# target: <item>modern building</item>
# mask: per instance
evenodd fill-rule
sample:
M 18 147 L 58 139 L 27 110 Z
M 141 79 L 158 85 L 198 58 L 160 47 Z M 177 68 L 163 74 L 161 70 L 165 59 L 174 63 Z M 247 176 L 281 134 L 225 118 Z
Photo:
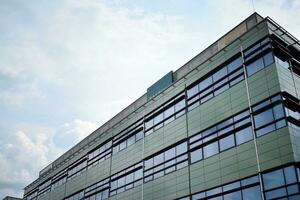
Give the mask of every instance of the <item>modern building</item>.
M 288 32 L 270 18 L 262 18 L 259 14 L 254 13 L 206 49 L 177 70 L 169 73 L 147 89 L 146 93 L 118 114 L 40 172 L 39 178 L 25 188 L 24 199 L 29 200 L 37 199 L 46 200 L 77 200 L 84 199 L 91 200 L 116 199 L 127 200 L 210 199 L 244 199 L 300 199 L 299 185 L 300 175 L 300 124 L 299 120 L 300 68 L 300 42 Z

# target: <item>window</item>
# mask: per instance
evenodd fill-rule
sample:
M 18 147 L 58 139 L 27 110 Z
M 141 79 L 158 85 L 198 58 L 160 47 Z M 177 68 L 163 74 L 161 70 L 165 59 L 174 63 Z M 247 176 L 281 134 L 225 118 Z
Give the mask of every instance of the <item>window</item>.
M 203 154 L 202 149 L 198 149 L 196 150 L 191 152 L 191 163 L 193 163 L 199 161 L 203 159 L 203 157 L 202 152 Z
M 215 82 L 221 79 L 227 75 L 227 68 L 225 67 L 221 69 L 217 71 L 217 72 L 213 74 L 213 78 L 214 82 Z
M 123 192 L 123 191 L 128 190 L 141 184 L 143 175 L 142 174 L 142 165 L 143 164 L 139 163 L 135 165 L 119 172 L 112 176 L 111 179 L 112 179 L 111 182 L 110 196 Z
M 256 136 L 258 137 L 266 134 L 270 132 L 283 127 L 286 126 L 285 115 L 283 105 L 282 105 L 280 96 L 277 95 L 256 105 L 251 108 L 254 112 L 253 117 L 254 119 Z
M 182 142 L 184 143 L 179 144 L 176 146 L 166 150 L 162 152 L 155 156 L 144 161 L 144 182 L 147 182 L 160 177 L 164 176 L 164 175 L 180 169 L 187 166 L 188 164 L 187 142 Z
M 164 106 L 160 107 L 157 112 L 147 117 L 145 121 L 145 132 L 146 136 L 152 133 L 153 131 L 158 129 L 171 122 L 177 118 L 185 114 L 185 100 L 184 96 L 180 96 L 185 92 L 182 92 L 182 94 L 180 94 L 173 99 Z
M 272 52 L 267 53 L 264 57 L 263 56 L 265 66 L 267 66 L 273 63 L 274 63 L 274 58 Z
M 95 149 L 91 151 L 88 155 L 88 166 L 91 167 L 106 159 L 110 157 L 112 152 L 111 145 L 112 147 L 112 142 L 111 140 L 109 141 L 104 143 L 99 146 Z
M 219 149 L 218 146 L 218 142 L 213 142 L 215 143 L 212 143 L 208 145 L 203 148 L 204 158 L 207 158 L 214 155 L 218 153 Z
M 274 171 L 263 175 L 264 185 L 264 189 L 267 190 L 273 188 L 279 187 L 283 185 L 284 185 L 284 177 L 283 170 L 281 169 Z
M 247 68 L 247 75 L 250 76 L 254 74 L 264 68 L 264 65 L 263 60 L 264 59 L 260 58 L 259 59 L 248 65 L 247 64 L 246 70 Z
M 267 110 L 261 113 L 254 116 L 254 118 L 255 124 L 257 128 L 269 123 L 273 121 L 274 120 L 273 113 L 272 109 L 268 109 L 270 110 Z
M 211 75 L 210 77 L 207 78 L 201 82 L 200 81 L 199 87 L 200 91 L 204 90 L 205 89 L 212 84 L 213 80 Z
M 230 135 L 222 139 L 221 138 L 219 142 L 220 146 L 220 151 L 223 151 L 235 146 L 235 144 L 234 135 Z
M 247 128 L 241 130 L 235 133 L 237 145 L 239 145 L 247 142 L 253 139 L 252 129 L 251 127 L 247 127 Z

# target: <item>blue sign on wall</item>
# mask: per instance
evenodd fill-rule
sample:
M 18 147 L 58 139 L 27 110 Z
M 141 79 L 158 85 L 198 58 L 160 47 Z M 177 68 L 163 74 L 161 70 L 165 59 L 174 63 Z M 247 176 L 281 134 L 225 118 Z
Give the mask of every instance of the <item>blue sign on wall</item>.
M 168 73 L 155 83 L 147 89 L 147 98 L 148 100 L 155 96 L 157 94 L 165 89 L 173 83 L 173 71 L 171 71 Z

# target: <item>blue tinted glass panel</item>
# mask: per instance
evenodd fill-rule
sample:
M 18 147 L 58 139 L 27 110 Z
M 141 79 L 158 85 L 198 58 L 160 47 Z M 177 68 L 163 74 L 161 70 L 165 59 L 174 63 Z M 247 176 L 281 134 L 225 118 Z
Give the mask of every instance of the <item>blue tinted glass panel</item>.
M 284 117 L 284 112 L 282 104 L 281 104 L 274 106 L 273 109 L 275 117 L 275 119 L 280 119 L 278 118 Z
M 274 119 L 272 109 L 269 109 L 265 111 L 254 116 L 254 119 L 256 128 L 260 127 L 264 125 L 273 121 Z
M 193 163 L 199 161 L 203 159 L 202 150 L 203 149 L 200 149 L 196 150 L 192 152 L 191 153 L 191 163 Z
M 215 82 L 221 79 L 225 76 L 227 75 L 227 68 L 225 67 L 221 69 L 214 74 L 213 75 L 213 81 Z
M 235 133 L 236 137 L 237 146 L 238 145 L 239 145 L 249 141 L 253 139 L 252 129 L 251 127 L 247 127 L 247 128 L 241 130 Z
M 230 135 L 220 140 L 219 141 L 220 147 L 220 151 L 223 151 L 232 147 L 236 145 L 235 144 L 234 135 Z
M 218 143 L 219 142 L 215 142 L 213 143 L 208 145 L 203 148 L 204 158 L 206 158 L 216 154 L 219 152 Z
M 242 196 L 241 191 L 236 191 L 238 192 L 234 192 L 224 195 L 223 198 L 225 200 L 241 200 L 242 198 Z
M 187 91 L 187 97 L 189 98 L 193 96 L 199 92 L 199 89 L 198 84 L 196 85 L 190 89 L 188 90 Z
M 286 195 L 286 190 L 285 188 L 282 188 L 268 192 L 266 192 L 266 199 L 273 199 L 281 197 L 285 197 Z
M 199 85 L 199 87 L 200 91 L 206 88 L 212 84 L 212 76 L 209 77 L 201 82 Z
M 261 194 L 260 187 L 258 186 L 254 186 L 256 187 L 252 187 L 247 189 L 242 190 L 243 200 L 261 200 Z
M 263 57 L 265 65 L 266 66 L 270 65 L 270 64 L 274 63 L 274 58 L 272 52 L 270 52 Z
M 227 68 L 228 66 L 228 73 L 229 73 L 235 70 L 242 65 L 242 60 L 240 56 L 238 59 L 237 57 L 237 59 L 233 61 L 229 64 L 228 64 Z
M 285 184 L 284 181 L 284 177 L 283 170 L 281 169 L 265 174 L 263 174 L 263 178 L 264 186 L 265 190 L 266 190 L 281 186 Z
M 284 172 L 286 180 L 286 184 L 288 184 L 295 183 L 297 180 L 294 166 L 292 166 L 284 168 Z
M 176 155 L 179 155 L 183 153 L 187 152 L 187 142 L 185 142 L 177 146 L 176 147 Z
M 249 77 L 250 76 L 264 68 L 264 66 L 263 59 L 261 58 L 248 65 L 246 69 L 247 69 L 247 73 Z

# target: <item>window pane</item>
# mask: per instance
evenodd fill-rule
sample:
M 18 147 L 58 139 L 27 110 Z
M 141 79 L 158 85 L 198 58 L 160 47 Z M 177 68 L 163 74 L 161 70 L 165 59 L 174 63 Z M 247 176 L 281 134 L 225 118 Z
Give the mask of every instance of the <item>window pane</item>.
M 209 77 L 201 82 L 200 81 L 199 87 L 200 91 L 206 88 L 212 84 L 212 76 Z
M 163 122 L 163 112 L 154 117 L 154 125 L 155 125 L 161 122 L 162 120 Z
M 217 154 L 219 150 L 218 146 L 218 142 L 214 142 L 214 143 L 208 145 L 203 148 L 204 158 L 210 157 L 211 156 Z
M 239 145 L 249 141 L 253 139 L 252 129 L 251 127 L 247 127 L 247 128 L 241 130 L 235 133 L 236 137 L 237 146 L 238 145 Z
M 143 139 L 143 131 L 142 130 L 140 131 L 136 134 L 136 141 L 140 141 L 138 140 Z
M 185 106 L 185 99 L 182 99 L 182 100 L 176 103 L 175 106 L 175 112 L 176 112 L 184 108 Z
M 248 76 L 250 76 L 264 68 L 264 66 L 263 59 L 261 58 L 257 60 L 247 66 L 247 72 Z
M 183 153 L 187 152 L 187 142 L 185 142 L 177 146 L 176 147 L 176 155 L 179 155 Z
M 146 122 L 145 123 L 145 128 L 146 130 L 152 127 L 153 125 L 153 119 L 150 120 Z
M 257 128 L 258 128 L 264 125 L 273 121 L 274 119 L 272 109 L 269 109 L 265 111 L 254 116 L 255 126 Z
M 271 125 L 265 127 L 258 130 L 256 130 L 256 134 L 258 138 L 259 137 L 275 130 L 275 124 L 271 124 Z
M 164 117 L 165 119 L 169 117 L 174 114 L 175 111 L 174 106 L 171 106 L 171 107 L 165 110 L 164 113 Z
M 225 76 L 227 75 L 227 68 L 225 67 L 221 69 L 220 70 L 213 74 L 213 81 L 215 82 L 219 80 Z
M 135 135 L 131 136 L 127 141 L 127 146 L 131 145 L 135 143 Z
M 220 140 L 219 141 L 220 147 L 220 151 L 223 151 L 232 147 L 235 146 L 234 135 L 232 135 L 234 134 L 230 135 Z
M 229 64 L 228 64 L 227 68 L 228 66 L 228 73 L 232 72 L 233 71 L 242 65 L 242 60 L 240 56 L 238 59 L 237 57 L 237 59 L 233 61 Z
M 165 160 L 167 160 L 171 159 L 175 157 L 175 148 L 172 148 L 168 150 L 165 152 Z
M 133 182 L 133 173 L 131 173 L 127 175 L 126 178 L 126 184 Z
M 264 60 L 265 66 L 267 66 L 273 63 L 274 61 L 273 55 L 272 52 L 270 52 L 264 56 Z
M 143 173 L 142 169 L 140 169 L 134 172 L 134 180 L 138 180 L 138 179 L 142 178 L 143 174 Z
M 203 159 L 202 150 L 203 149 L 200 149 L 196 150 L 192 152 L 191 153 L 191 163 L 193 163 L 199 161 Z
M 153 158 L 152 158 L 148 160 L 147 159 L 144 163 L 145 167 L 145 169 L 149 169 L 149 168 L 153 167 Z
M 120 144 L 120 151 L 126 148 L 126 140 L 121 143 Z
M 198 93 L 199 91 L 198 84 L 196 85 L 190 89 L 188 90 L 187 91 L 187 97 L 189 98 Z
M 222 93 L 228 89 L 229 89 L 229 84 L 227 84 L 222 87 L 216 90 L 215 90 L 214 94 L 215 96 Z
M 259 186 L 255 186 L 255 187 L 248 188 L 243 190 L 242 192 L 243 196 L 243 200 L 261 200 L 261 193 L 260 188 Z
M 275 119 L 280 119 L 278 118 L 284 117 L 284 112 L 282 104 L 281 104 L 274 106 L 273 109 L 275 117 Z
M 121 177 L 123 178 L 119 178 L 118 181 L 118 187 L 123 187 L 121 186 L 125 185 L 125 177 Z
M 297 179 L 296 180 L 296 175 L 294 166 L 292 166 L 284 168 L 284 172 L 286 180 L 286 184 L 288 184 L 295 183 Z
M 233 119 L 231 118 L 229 119 L 228 119 L 221 123 L 217 125 L 217 129 L 219 130 L 233 123 Z
M 238 192 L 235 192 L 224 195 L 224 198 L 222 199 L 227 200 L 241 200 L 242 199 L 241 192 L 241 191 L 236 191 Z
M 284 185 L 284 179 L 283 170 L 281 169 L 265 174 L 263 174 L 263 181 L 265 190 L 270 189 Z
M 164 162 L 164 154 L 162 153 L 154 157 L 154 166 L 158 165 Z

